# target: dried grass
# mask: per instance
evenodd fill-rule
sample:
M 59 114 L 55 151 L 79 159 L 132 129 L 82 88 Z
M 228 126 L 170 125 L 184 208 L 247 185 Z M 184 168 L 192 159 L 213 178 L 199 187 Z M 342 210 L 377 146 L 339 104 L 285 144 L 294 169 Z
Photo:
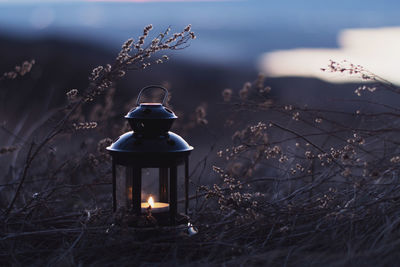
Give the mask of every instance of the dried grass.
M 385 103 L 374 102 L 371 98 L 352 100 L 363 104 L 362 109 L 354 112 L 308 107 L 298 107 L 293 104 L 279 105 L 270 98 L 271 88 L 265 86 L 262 75 L 254 83 L 245 83 L 236 98 L 230 88 L 223 91 L 223 102 L 234 111 L 225 124 L 233 128 L 233 146 L 217 152 L 221 160 L 215 168 L 217 182 L 213 185 L 200 185 L 201 181 L 191 181 L 200 188 L 191 198 L 197 201 L 192 207 L 191 220 L 200 232 L 191 236 L 188 226 L 168 227 L 129 227 L 122 214 L 112 214 L 111 207 L 109 157 L 103 149 L 111 140 L 102 138 L 91 153 L 75 154 L 57 160 L 52 148 L 55 142 L 65 142 L 77 128 L 94 132 L 108 122 L 105 114 L 99 114 L 99 124 L 80 121 L 83 105 L 93 100 L 100 93 L 111 90 L 113 84 L 140 55 L 145 56 L 147 51 L 157 52 L 166 33 L 153 40 L 147 48 L 143 48 L 144 40 L 151 28 L 146 27 L 138 42 L 129 41 L 124 44 L 115 64 L 94 69 L 90 87 L 80 95 L 76 88 L 67 93 L 69 103 L 58 120 L 40 142 L 30 142 L 24 151 L 26 155 L 20 175 L 3 184 L 2 208 L 0 245 L 1 249 L 0 261 L 1 265 L 48 265 L 53 266 L 97 265 L 116 266 L 133 265 L 223 265 L 305 265 L 309 266 L 392 265 L 398 261 L 400 216 L 398 127 L 400 114 L 398 108 Z M 357 89 L 355 94 L 388 92 L 398 98 L 398 88 L 357 66 L 349 74 L 361 74 L 362 78 L 375 82 L 374 90 Z M 165 42 L 176 43 L 171 49 L 178 49 L 194 36 L 188 27 Z M 253 114 L 265 114 L 266 120 L 249 125 L 248 115 Z M 197 108 L 196 119 L 205 125 L 206 118 L 205 106 Z M 206 165 L 207 157 L 194 168 L 201 176 Z M 346 68 L 334 62 L 328 70 L 346 72 Z M 112 94 L 105 94 L 108 99 L 107 109 L 111 111 Z M 129 55 L 132 48 L 137 49 L 137 54 Z M 12 149 L 4 148 L 5 153 L 14 153 Z M 140 59 L 137 66 L 147 67 Z

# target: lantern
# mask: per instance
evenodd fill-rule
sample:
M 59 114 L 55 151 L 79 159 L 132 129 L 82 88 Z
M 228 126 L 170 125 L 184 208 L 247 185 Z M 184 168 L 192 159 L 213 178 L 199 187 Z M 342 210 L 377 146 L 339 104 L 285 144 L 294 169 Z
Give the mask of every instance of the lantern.
M 128 132 L 122 135 L 113 143 L 107 149 L 112 157 L 113 203 L 113 208 L 114 212 L 119 208 L 123 207 L 131 211 L 138 216 L 146 212 L 146 209 L 149 205 L 154 212 L 167 212 L 170 216 L 166 216 L 169 224 L 176 224 L 178 213 L 178 166 L 184 165 L 185 209 L 186 215 L 188 210 L 189 201 L 188 197 L 189 155 L 193 148 L 183 138 L 169 130 L 177 117 L 172 111 L 165 107 L 165 102 L 168 96 L 168 91 L 164 87 L 152 85 L 144 88 L 140 91 L 137 100 L 137 106 L 130 111 L 125 117 L 128 121 L 133 131 Z M 142 168 L 154 168 L 158 169 L 158 179 L 159 189 L 158 200 L 146 200 L 142 199 Z M 164 97 L 162 103 L 140 103 L 140 99 L 144 91 L 152 88 L 158 88 L 164 90 Z

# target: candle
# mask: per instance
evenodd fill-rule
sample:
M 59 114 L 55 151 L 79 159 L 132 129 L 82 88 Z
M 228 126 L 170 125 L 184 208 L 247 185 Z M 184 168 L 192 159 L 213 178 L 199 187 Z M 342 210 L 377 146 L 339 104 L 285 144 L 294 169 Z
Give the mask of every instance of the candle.
M 169 209 L 169 205 L 168 203 L 158 202 L 154 202 L 153 198 L 150 196 L 147 202 L 143 202 L 141 203 L 141 207 L 142 213 L 145 213 L 149 207 L 150 205 L 151 207 L 151 211 L 152 213 L 156 213 L 167 212 Z

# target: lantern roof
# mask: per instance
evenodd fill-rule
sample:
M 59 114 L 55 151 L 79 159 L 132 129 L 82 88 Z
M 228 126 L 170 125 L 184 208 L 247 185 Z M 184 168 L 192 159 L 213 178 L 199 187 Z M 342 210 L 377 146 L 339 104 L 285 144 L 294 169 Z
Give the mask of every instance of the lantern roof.
M 140 134 L 130 131 L 120 136 L 115 142 L 110 145 L 107 149 L 112 156 L 114 161 L 118 164 L 125 165 L 129 165 L 133 164 L 137 166 L 146 167 L 158 167 L 182 164 L 186 156 L 188 156 L 193 149 L 183 138 L 173 132 L 169 132 L 166 134 L 151 138 L 145 138 Z
M 132 119 L 143 119 L 147 120 L 158 119 L 156 120 L 165 119 L 176 119 L 177 117 L 174 113 L 174 112 L 169 109 L 161 104 L 162 103 L 142 103 L 130 111 L 129 111 L 125 118 L 129 120 Z
M 135 133 L 139 133 L 144 135 L 144 137 L 153 137 L 165 134 L 169 131 L 174 121 L 177 117 L 174 112 L 169 109 L 165 107 L 165 103 L 168 97 L 168 92 L 166 88 L 159 86 L 155 85 L 151 85 L 142 89 L 139 94 L 137 100 L 137 106 L 130 111 L 128 113 L 125 117 L 128 121 L 132 129 Z M 164 90 L 164 97 L 162 103 L 140 103 L 140 99 L 143 92 L 152 88 L 158 88 Z
M 174 113 L 163 105 L 168 95 L 168 91 L 164 88 L 159 86 L 149 86 L 142 89 L 139 94 L 137 102 L 137 107 L 131 110 L 125 117 L 131 126 L 133 131 L 128 132 L 122 135 L 114 142 L 110 145 L 107 149 L 116 161 L 122 164 L 131 164 L 133 163 L 145 166 L 153 166 L 165 163 L 179 164 L 193 149 L 183 138 L 173 132 L 169 131 L 174 121 L 177 117 Z M 154 88 L 162 88 L 166 92 L 162 103 L 139 103 L 141 95 L 145 89 Z
M 117 152 L 134 154 L 149 153 L 166 153 L 187 152 L 193 150 L 193 147 L 188 144 L 183 138 L 173 132 L 169 132 L 163 135 L 161 135 L 155 138 L 144 138 L 143 136 L 132 131 L 130 131 L 122 135 L 106 149 L 111 152 Z

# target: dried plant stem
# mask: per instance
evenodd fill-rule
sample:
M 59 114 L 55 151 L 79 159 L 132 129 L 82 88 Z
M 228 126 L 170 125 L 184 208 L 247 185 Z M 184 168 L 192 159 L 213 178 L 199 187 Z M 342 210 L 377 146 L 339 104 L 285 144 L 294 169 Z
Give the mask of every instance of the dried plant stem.
M 2 241 L 4 241 L 8 239 L 12 239 L 30 236 L 38 236 L 53 235 L 57 235 L 65 233 L 77 233 L 82 234 L 82 228 L 61 228 L 63 229 L 58 229 L 44 230 L 40 231 L 28 232 L 10 233 L 0 239 Z M 87 228 L 87 231 L 103 231 L 107 229 L 107 227 L 91 227 Z
M 34 143 L 32 142 L 29 149 L 27 156 L 26 162 L 22 174 L 21 178 L 18 184 L 18 186 L 11 201 L 5 212 L 6 217 L 10 212 L 11 211 L 16 200 L 22 188 L 22 186 L 27 176 L 30 165 L 31 165 L 34 158 L 34 157 L 30 156 L 32 155 L 32 151 L 34 147 Z M 40 151 L 36 149 L 34 154 L 39 152 Z

